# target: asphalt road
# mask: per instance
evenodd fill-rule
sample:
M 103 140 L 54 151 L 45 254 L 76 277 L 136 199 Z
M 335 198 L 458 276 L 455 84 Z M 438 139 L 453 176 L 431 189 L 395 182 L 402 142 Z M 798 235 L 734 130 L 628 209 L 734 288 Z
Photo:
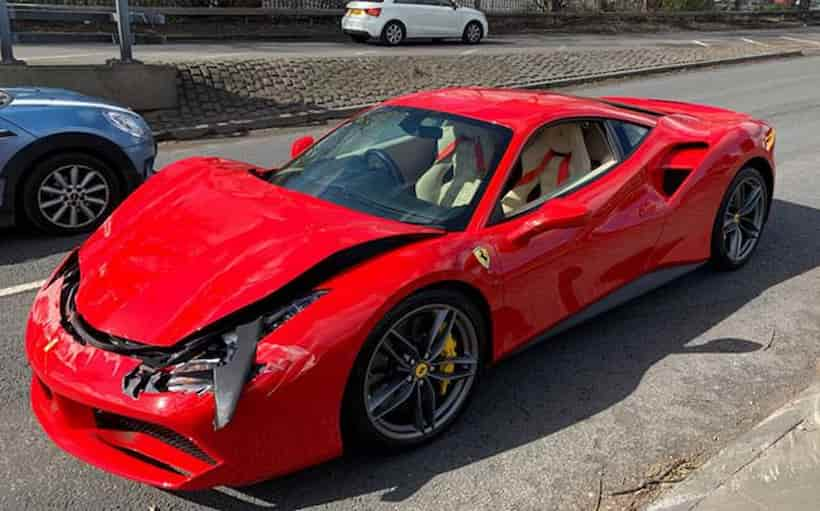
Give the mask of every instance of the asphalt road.
M 427 41 L 411 42 L 395 48 L 371 44 L 358 44 L 351 42 L 315 42 L 305 41 L 192 43 L 177 43 L 158 45 L 138 45 L 134 47 L 134 57 L 146 61 L 170 61 L 200 59 L 288 57 L 333 57 L 379 55 L 440 55 L 499 54 L 551 50 L 627 47 L 752 45 L 757 46 L 780 46 L 795 43 L 794 38 L 809 42 L 802 45 L 820 46 L 820 30 L 816 27 L 768 30 L 753 30 L 718 32 L 681 31 L 649 34 L 615 35 L 560 33 L 493 36 L 476 46 L 466 46 L 457 41 L 444 42 L 435 44 Z M 19 44 L 15 46 L 15 55 L 31 64 L 103 63 L 108 59 L 118 56 L 119 49 L 112 44 L 93 43 L 63 44 Z
M 820 180 L 816 137 L 820 129 L 820 57 L 809 57 L 677 74 L 575 90 L 584 94 L 624 94 L 658 96 L 717 104 L 743 110 L 772 122 L 778 129 L 778 174 L 773 212 L 754 261 L 738 272 L 720 275 L 706 268 L 506 361 L 489 373 L 469 411 L 451 432 L 432 445 L 395 457 L 352 456 L 249 488 L 174 494 L 122 480 L 86 465 L 61 452 L 42 434 L 27 406 L 29 372 L 21 350 L 25 320 L 33 291 L 2 296 L 7 287 L 44 278 L 68 248 L 79 240 L 54 240 L 6 231 L 0 237 L 0 509 L 180 509 L 293 509 L 314 507 L 333 510 L 374 509 L 491 509 L 495 510 L 594 509 L 602 487 L 602 509 L 625 509 L 635 494 L 611 498 L 609 493 L 635 486 L 659 468 L 678 460 L 703 460 L 808 384 L 820 351 Z M 221 154 L 271 166 L 285 159 L 288 143 L 300 130 L 265 132 L 246 138 L 161 146 L 163 162 L 195 154 Z

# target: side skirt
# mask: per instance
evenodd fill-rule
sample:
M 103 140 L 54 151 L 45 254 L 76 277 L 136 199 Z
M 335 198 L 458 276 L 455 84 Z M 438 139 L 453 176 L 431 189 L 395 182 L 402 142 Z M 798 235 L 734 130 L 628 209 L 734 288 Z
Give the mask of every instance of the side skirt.
M 535 337 L 510 353 L 514 354 L 562 333 L 603 313 L 608 311 L 681 277 L 701 267 L 707 263 L 703 262 L 665 268 L 646 274 L 614 291 L 598 301 L 593 303 L 571 316 L 561 321 Z

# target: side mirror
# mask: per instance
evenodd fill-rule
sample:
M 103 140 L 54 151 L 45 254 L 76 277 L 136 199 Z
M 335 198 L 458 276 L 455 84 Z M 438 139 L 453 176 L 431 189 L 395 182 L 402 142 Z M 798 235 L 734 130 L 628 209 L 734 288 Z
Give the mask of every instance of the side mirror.
M 549 200 L 536 211 L 520 226 L 511 233 L 508 238 L 512 243 L 523 244 L 533 237 L 548 230 L 569 228 L 582 226 L 586 221 L 589 215 L 589 211 L 587 207 L 580 203 L 571 199 L 555 198 Z
M 292 143 L 291 150 L 291 159 L 295 159 L 303 153 L 310 147 L 314 144 L 315 140 L 312 136 L 304 136 L 297 139 Z

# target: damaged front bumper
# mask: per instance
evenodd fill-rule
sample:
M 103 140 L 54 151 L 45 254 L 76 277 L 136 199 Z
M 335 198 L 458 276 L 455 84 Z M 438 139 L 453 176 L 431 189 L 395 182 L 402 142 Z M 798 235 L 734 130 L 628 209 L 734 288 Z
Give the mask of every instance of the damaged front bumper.
M 63 321 L 63 277 L 59 277 L 41 289 L 33 305 L 26 335 L 26 351 L 33 370 L 31 389 L 32 408 L 45 431 L 61 447 L 81 459 L 113 473 L 149 484 L 171 489 L 197 489 L 223 485 L 246 484 L 293 471 L 338 455 L 342 449 L 337 419 L 339 396 L 327 395 L 329 399 L 313 398 L 327 382 L 319 371 L 308 371 L 317 363 L 310 354 L 294 346 L 279 346 L 265 341 L 255 348 L 248 364 L 248 353 L 232 358 L 256 369 L 250 381 L 240 373 L 232 373 L 234 381 L 225 381 L 215 373 L 215 388 L 238 389 L 241 399 L 228 395 L 236 410 L 221 411 L 213 392 L 140 392 L 135 398 L 124 392 L 123 383 L 146 363 L 144 359 L 111 351 L 78 340 Z M 222 430 L 215 428 L 214 420 L 222 414 L 225 419 Z M 243 335 L 260 335 L 252 322 Z M 304 406 L 312 399 L 314 406 Z

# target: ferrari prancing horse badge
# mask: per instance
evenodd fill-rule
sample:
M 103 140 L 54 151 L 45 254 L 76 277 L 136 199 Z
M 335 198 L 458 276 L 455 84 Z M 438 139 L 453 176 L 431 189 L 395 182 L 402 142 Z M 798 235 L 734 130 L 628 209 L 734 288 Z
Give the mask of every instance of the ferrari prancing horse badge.
M 489 269 L 490 265 L 490 256 L 488 251 L 485 247 L 478 246 L 473 249 L 473 254 L 478 262 L 486 269 Z

